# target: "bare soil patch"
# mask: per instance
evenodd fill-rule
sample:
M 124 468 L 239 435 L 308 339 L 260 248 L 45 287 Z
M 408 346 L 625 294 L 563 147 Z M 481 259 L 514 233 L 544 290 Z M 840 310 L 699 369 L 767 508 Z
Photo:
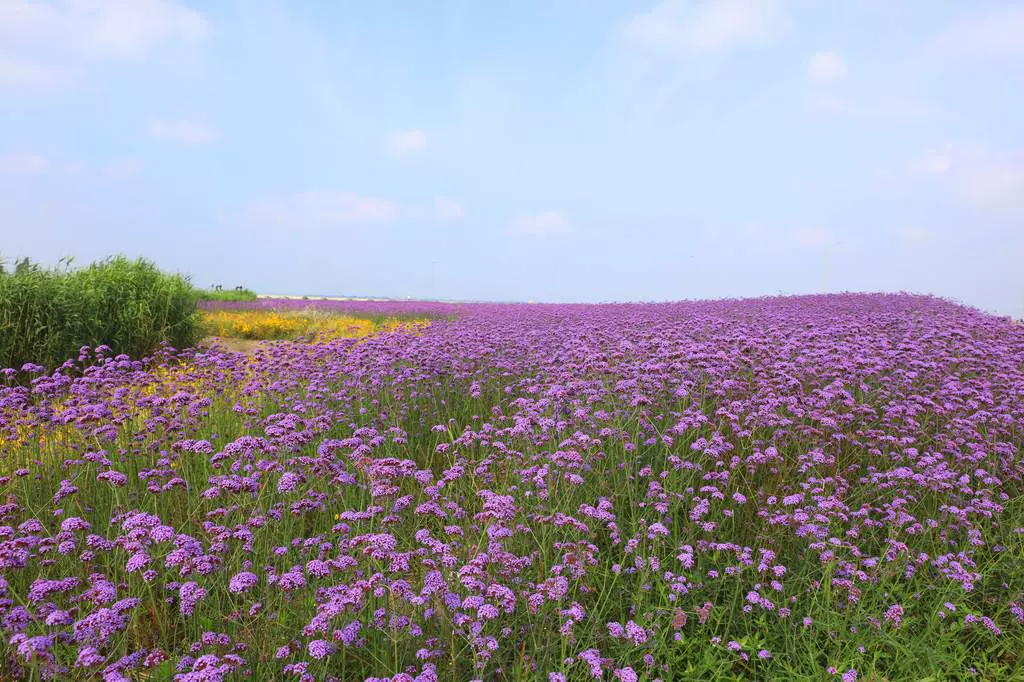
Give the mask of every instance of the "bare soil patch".
M 232 352 L 239 352 L 247 354 L 252 354 L 267 342 L 262 340 L 246 339 L 213 336 L 209 336 L 200 341 L 199 346 L 207 348 L 215 344 L 220 347 Z

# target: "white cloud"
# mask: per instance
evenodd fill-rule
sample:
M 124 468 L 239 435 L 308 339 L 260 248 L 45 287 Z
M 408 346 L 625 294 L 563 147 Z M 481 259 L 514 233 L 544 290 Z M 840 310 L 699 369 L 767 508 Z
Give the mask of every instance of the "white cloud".
M 193 41 L 205 38 L 209 33 L 209 24 L 204 15 L 176 0 L 57 0 L 51 3 L 26 0 L 0 0 L 0 43 L 6 53 L 0 57 L 0 84 L 33 87 L 48 87 L 67 82 L 85 61 L 121 58 L 141 58 L 161 44 L 176 41 Z
M 571 226 L 559 212 L 548 211 L 538 214 L 521 216 L 512 221 L 510 228 L 510 232 L 521 234 L 549 234 L 566 233 L 571 231 Z
M 186 120 L 172 120 L 156 119 L 148 122 L 145 127 L 147 134 L 159 140 L 178 142 L 186 144 L 200 144 L 207 143 L 217 140 L 218 134 L 216 129 L 202 122 Z
M 790 21 L 785 0 L 663 0 L 651 10 L 633 17 L 625 28 L 625 37 L 635 44 L 658 51 L 673 53 L 715 53 L 764 44 L 774 40 L 788 29 Z
M 19 152 L 4 155 L 0 155 L 0 172 L 15 174 L 32 174 L 41 172 L 46 170 L 49 165 L 48 160 L 43 156 L 35 153 Z
M 910 175 L 939 182 L 953 191 L 960 200 L 980 211 L 1015 216 L 1024 211 L 1024 150 L 1005 152 L 992 152 L 978 147 L 965 147 L 948 144 L 928 151 L 907 165 L 907 171 Z
M 1024 55 L 1024 6 L 1018 3 L 1001 6 L 966 17 L 955 23 L 937 37 L 936 46 L 940 51 L 958 56 L 971 55 L 986 57 L 1013 55 Z
M 908 169 L 915 174 L 940 174 L 948 172 L 951 169 L 953 149 L 952 145 L 947 145 L 941 148 L 933 149 L 927 151 L 920 157 L 911 161 L 908 165 Z
M 849 70 L 842 56 L 834 52 L 819 52 L 811 57 L 808 67 L 808 76 L 811 81 L 819 83 L 829 83 L 843 79 Z
M 397 155 L 408 155 L 418 153 L 424 151 L 427 145 L 427 136 L 422 130 L 409 130 L 407 131 L 399 131 L 391 133 L 388 140 L 391 151 Z
M 245 207 L 243 213 L 248 220 L 278 226 L 292 227 L 300 229 L 324 227 L 347 224 L 363 224 L 394 219 L 399 213 L 397 206 L 383 199 L 332 190 L 317 190 L 296 193 L 285 197 L 271 197 L 256 201 Z
M 434 202 L 434 214 L 437 219 L 444 221 L 451 221 L 460 219 L 464 217 L 464 210 L 462 206 L 455 201 L 442 197 L 437 197 Z

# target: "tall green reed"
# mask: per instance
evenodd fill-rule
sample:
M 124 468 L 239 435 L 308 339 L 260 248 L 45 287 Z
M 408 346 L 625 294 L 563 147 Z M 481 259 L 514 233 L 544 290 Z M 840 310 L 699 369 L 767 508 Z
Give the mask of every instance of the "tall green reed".
M 0 367 L 20 369 L 26 362 L 52 368 L 77 355 L 82 346 L 108 345 L 113 352 L 138 357 L 148 354 L 165 342 L 179 348 L 193 345 L 200 336 L 199 316 L 196 309 L 199 293 L 183 275 L 163 273 L 151 261 L 115 256 L 75 270 L 66 263 L 56 268 L 26 267 L 0 274 Z

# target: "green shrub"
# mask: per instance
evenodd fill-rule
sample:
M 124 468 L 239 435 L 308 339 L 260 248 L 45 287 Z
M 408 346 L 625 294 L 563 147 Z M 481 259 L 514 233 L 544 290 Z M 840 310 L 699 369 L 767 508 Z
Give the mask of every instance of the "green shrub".
M 196 306 L 200 294 L 183 275 L 162 273 L 149 261 L 118 256 L 101 261 L 79 270 L 67 266 L 47 269 L 22 261 L 14 271 L 0 272 L 0 368 L 21 368 L 24 363 L 34 363 L 52 369 L 70 358 L 75 358 L 82 346 L 108 345 L 114 353 L 124 353 L 134 358 L 144 357 L 166 342 L 177 348 L 192 346 L 200 336 L 199 317 Z
M 256 293 L 250 289 L 242 288 L 243 289 L 217 290 L 210 289 L 201 291 L 200 296 L 202 300 L 235 302 L 242 301 L 256 301 L 258 297 Z

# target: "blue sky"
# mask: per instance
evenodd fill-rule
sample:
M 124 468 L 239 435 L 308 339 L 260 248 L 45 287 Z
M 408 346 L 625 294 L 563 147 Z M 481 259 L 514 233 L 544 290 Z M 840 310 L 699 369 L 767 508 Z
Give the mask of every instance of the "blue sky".
M 244 284 L 262 292 L 557 301 L 656 300 L 851 290 L 932 292 L 1003 314 L 1024 315 L 1024 11 L 1024 2 L 913 0 L 549 0 L 536 2 L 408 1 L 0 0 L 0 253 L 51 262 L 67 254 L 82 262 L 117 252 L 150 257 L 166 268 L 191 273 L 198 284 Z

